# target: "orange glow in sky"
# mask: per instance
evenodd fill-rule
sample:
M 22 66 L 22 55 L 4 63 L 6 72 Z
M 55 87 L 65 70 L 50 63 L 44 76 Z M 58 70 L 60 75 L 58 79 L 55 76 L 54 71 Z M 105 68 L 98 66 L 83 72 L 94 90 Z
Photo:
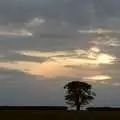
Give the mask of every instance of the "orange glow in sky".
M 110 79 L 110 76 L 95 76 L 95 74 L 101 74 L 100 70 L 98 70 L 101 64 L 105 64 L 107 65 L 114 64 L 114 62 L 116 59 L 116 57 L 105 53 L 101 53 L 99 48 L 95 47 L 93 47 L 89 49 L 91 50 L 86 51 L 84 50 L 85 57 L 83 57 L 80 55 L 84 53 L 83 52 L 83 51 L 78 50 L 74 50 L 78 52 L 74 52 L 60 51 L 54 52 L 50 52 L 32 51 L 25 51 L 15 52 L 17 53 L 28 56 L 43 57 L 49 57 L 50 59 L 41 63 L 39 62 L 29 62 L 25 61 L 7 62 L 0 62 L 0 68 L 4 68 L 16 70 L 19 70 L 26 73 L 33 75 L 41 75 L 48 78 L 55 77 L 59 76 L 80 77 L 93 80 L 105 80 Z M 85 77 L 89 75 L 90 74 L 92 75 L 89 77 Z M 71 66 L 72 67 L 67 67 L 67 66 Z M 79 68 L 74 68 L 74 67 L 78 67 Z M 82 52 L 82 53 L 78 53 L 81 52 Z M 96 70 L 93 70 L 94 69 Z

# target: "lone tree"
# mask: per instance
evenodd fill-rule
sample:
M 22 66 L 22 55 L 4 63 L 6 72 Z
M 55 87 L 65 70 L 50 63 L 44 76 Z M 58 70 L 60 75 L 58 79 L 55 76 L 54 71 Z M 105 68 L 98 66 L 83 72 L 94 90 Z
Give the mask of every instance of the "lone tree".
M 65 100 L 67 101 L 66 103 L 70 105 L 72 106 L 70 107 L 76 107 L 76 110 L 80 110 L 81 106 L 87 105 L 88 104 L 93 100 L 95 95 L 96 95 L 95 93 L 91 91 L 92 87 L 90 84 L 84 82 L 76 81 L 72 81 L 74 82 L 70 82 L 64 86 L 64 90 L 65 88 L 66 90 Z

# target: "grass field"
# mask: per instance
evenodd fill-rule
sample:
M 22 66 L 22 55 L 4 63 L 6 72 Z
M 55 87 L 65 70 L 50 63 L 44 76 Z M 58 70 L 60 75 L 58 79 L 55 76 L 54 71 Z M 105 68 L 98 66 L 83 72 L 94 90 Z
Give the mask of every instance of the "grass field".
M 5 119 L 10 120 L 120 120 L 120 111 L 93 111 L 95 112 L 91 111 L 84 111 L 80 112 L 72 111 L 62 111 L 56 110 L 58 111 L 50 110 L 16 110 L 18 111 L 12 110 L 0 110 L 0 120 L 7 120 Z

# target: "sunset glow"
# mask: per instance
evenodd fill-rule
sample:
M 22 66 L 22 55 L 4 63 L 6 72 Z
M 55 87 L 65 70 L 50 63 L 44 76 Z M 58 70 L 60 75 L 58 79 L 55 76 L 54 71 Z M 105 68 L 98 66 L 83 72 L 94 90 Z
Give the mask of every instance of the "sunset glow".
M 94 80 L 96 81 L 99 80 L 97 81 L 101 80 L 99 81 L 104 80 L 108 80 L 112 79 L 110 76 L 100 75 L 96 76 L 88 77 L 84 77 L 83 79 L 88 80 Z
M 112 79 L 110 78 L 112 77 L 108 76 L 99 75 L 101 76 L 96 76 L 84 77 L 87 76 L 94 68 L 97 71 L 101 64 L 106 65 L 114 64 L 116 57 L 113 56 L 108 54 L 102 53 L 101 52 L 99 48 L 95 47 L 92 47 L 88 50 L 83 50 L 65 51 L 46 52 L 36 51 L 19 51 L 13 52 L 17 54 L 28 56 L 38 57 L 39 58 L 43 57 L 48 58 L 48 59 L 41 63 L 39 62 L 33 62 L 17 61 L 12 63 L 10 62 L 0 62 L 0 68 L 4 68 L 16 70 L 19 70 L 28 74 L 34 75 L 47 77 L 48 78 L 52 78 L 60 76 L 83 77 L 84 79 L 95 80 L 103 80 Z M 79 69 L 72 68 L 67 66 L 79 67 Z M 86 74 L 87 69 L 91 69 L 87 72 Z M 82 72 L 79 71 L 82 69 Z M 99 74 L 99 71 L 98 72 Z

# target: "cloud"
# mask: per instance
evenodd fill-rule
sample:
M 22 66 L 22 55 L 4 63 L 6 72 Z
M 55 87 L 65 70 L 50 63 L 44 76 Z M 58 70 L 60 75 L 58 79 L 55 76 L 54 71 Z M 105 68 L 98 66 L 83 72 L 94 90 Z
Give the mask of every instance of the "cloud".
M 0 13 L 0 19 L 1 17 L 0 23 L 3 24 L 14 23 L 22 25 L 28 21 L 28 20 L 32 20 L 28 23 L 32 23 L 37 21 L 37 25 L 40 21 L 39 20 L 41 19 L 43 21 L 40 17 L 41 16 L 45 18 L 45 19 L 57 21 L 66 21 L 76 27 L 79 26 L 79 27 L 88 26 L 94 21 L 95 12 L 96 10 L 94 6 L 94 1 L 90 1 L 86 0 L 85 1 L 81 0 L 71 0 L 67 1 L 63 0 L 59 1 L 51 0 L 35 0 L 34 2 L 30 0 L 31 1 L 26 0 L 22 1 L 24 0 L 18 1 L 10 0 L 10 3 L 8 0 L 4 0 L 7 2 L 5 2 L 2 0 L 1 0 L 0 5 L 1 10 Z
M 44 52 L 38 51 L 40 52 L 34 51 L 16 51 L 16 53 L 18 53 L 22 55 L 30 56 L 41 57 L 49 57 L 58 62 L 61 62 L 62 65 L 62 60 L 63 62 L 64 60 L 63 65 L 90 65 L 94 64 L 92 65 L 107 64 L 114 64 L 114 62 L 115 62 L 117 58 L 114 56 L 104 53 L 100 52 L 100 49 L 96 47 L 93 47 L 88 50 L 81 50 L 65 51 L 60 51 Z
M 114 83 L 113 86 L 120 86 L 120 83 Z
M 0 58 L 4 58 L 5 56 L 4 55 L 0 55 Z
M 83 79 L 88 80 L 92 80 L 99 81 L 97 80 L 103 81 L 104 80 L 108 80 L 112 79 L 110 76 L 106 75 L 98 75 L 90 77 L 84 77 Z
M 101 45 L 115 47 L 120 47 L 120 42 L 118 38 L 116 37 L 105 36 L 102 36 L 98 37 L 95 39 L 89 42 L 94 44 L 97 45 Z
M 100 83 L 105 85 L 109 85 L 109 82 L 103 81 L 100 82 Z
M 102 64 L 104 67 L 104 65 L 108 66 L 114 64 L 115 64 L 116 59 L 114 56 L 106 54 L 107 53 L 102 53 L 100 49 L 96 47 L 92 47 L 87 50 L 81 50 L 63 51 L 53 51 L 49 52 L 35 51 L 14 51 L 12 52 L 19 56 L 33 57 L 38 58 L 38 60 L 37 62 L 35 58 L 33 61 L 27 60 L 28 61 L 23 60 L 25 59 L 25 57 L 22 61 L 18 59 L 19 60 L 5 61 L 1 61 L 0 63 L 0 67 L 3 68 L 17 70 L 24 72 L 31 75 L 42 76 L 43 76 L 46 78 L 55 78 L 67 76 L 68 77 L 80 78 L 87 79 L 91 81 L 105 80 L 112 79 L 110 76 L 104 75 L 104 72 L 100 69 Z M 44 58 L 42 62 L 40 62 L 42 58 Z M 93 55 L 91 54 L 92 52 L 93 54 Z M 82 70 L 82 71 L 79 70 L 83 69 Z
M 40 57 L 48 57 L 61 56 L 71 55 L 72 53 L 65 51 L 61 51 L 49 52 L 35 51 L 13 51 L 16 53 L 27 56 Z
M 46 78 L 52 78 L 50 77 L 54 78 L 60 76 L 76 76 L 74 75 L 78 73 L 75 73 L 75 71 L 71 69 L 68 69 L 58 63 L 52 62 L 53 61 L 49 61 L 42 63 L 32 62 L 18 61 L 13 63 L 9 62 L 0 62 L 0 68 L 4 68 L 9 69 L 18 70 L 24 72 L 28 74 L 39 76 L 40 75 L 41 77 L 41 75 L 45 77 Z
M 104 0 L 98 1 L 100 0 L 94 0 L 95 10 L 96 8 L 96 13 L 97 17 L 102 18 L 106 17 L 107 18 L 113 16 L 119 16 L 119 11 L 118 13 L 119 9 L 119 6 L 118 5 L 120 2 L 119 0 L 113 0 L 115 1 L 111 0 Z
M 0 80 L 5 80 L 11 78 L 11 76 L 9 75 L 0 75 Z
M 12 23 L 20 25 L 20 26 L 29 21 L 30 25 L 32 23 L 33 25 L 33 22 L 38 24 L 44 21 L 39 17 L 41 16 L 46 19 L 48 20 L 61 21 L 66 21 L 76 27 L 88 27 L 92 25 L 93 26 L 101 26 L 104 24 L 106 27 L 107 25 L 108 19 L 114 18 L 118 19 L 119 17 L 119 0 L 114 0 L 114 2 L 111 0 L 106 0 L 99 2 L 99 0 L 87 1 L 89 0 L 73 0 L 63 0 L 59 1 L 51 0 L 34 0 L 34 2 L 31 0 L 30 1 L 26 0 L 17 1 L 11 0 L 4 0 L 6 1 L 1 0 L 0 3 L 0 24 L 4 24 L 4 25 Z M 111 22 L 114 23 L 114 22 L 115 21 Z
M 24 23 L 29 27 L 33 27 L 38 26 L 44 23 L 45 23 L 46 20 L 42 18 L 36 18 L 38 17 L 34 18 L 27 23 Z
M 99 29 L 94 29 L 84 30 L 80 30 L 77 32 L 82 33 L 95 34 L 102 34 L 111 33 L 115 33 L 120 34 L 120 31 L 118 31 L 110 29 L 106 29 L 98 28 Z
M 83 1 L 83 0 L 78 1 L 78 0 L 71 1 L 73 0 L 66 1 L 62 0 L 60 1 L 50 0 L 30 1 L 24 0 L 26 1 L 15 1 L 11 0 L 8 7 L 7 2 L 1 2 L 0 7 L 2 9 L 8 9 L 7 14 L 4 10 L 4 14 L 0 14 L 0 18 L 1 34 L 15 36 L 15 38 L 5 38 L 3 37 L 0 41 L 1 42 L 0 47 L 1 52 L 8 55 L 6 58 L 9 62 L 14 61 L 13 59 L 19 63 L 17 64 L 23 65 L 28 62 L 28 65 L 25 69 L 29 66 L 37 65 L 40 59 L 40 64 L 41 66 L 41 59 L 44 58 L 46 59 L 42 61 L 42 63 L 45 62 L 43 66 L 48 63 L 49 59 L 50 64 L 55 66 L 55 69 L 58 69 L 60 66 L 60 70 L 66 71 L 66 66 L 83 67 L 97 67 L 114 65 L 118 58 L 113 54 L 107 52 L 110 51 L 106 48 L 102 49 L 103 45 L 102 43 L 114 46 L 118 45 L 117 40 L 110 37 L 105 39 L 113 39 L 111 40 L 106 40 L 101 43 L 98 43 L 102 40 L 97 40 L 93 33 L 98 34 L 118 34 L 119 30 L 114 29 L 110 29 L 105 26 L 101 28 L 101 22 L 96 19 L 103 16 L 95 14 L 101 10 L 102 10 L 101 5 L 103 4 L 103 0 L 99 5 L 99 1 L 95 1 L 91 2 L 87 0 Z M 16 56 L 7 52 L 14 51 Z M 106 0 L 105 5 L 110 4 Z M 12 66 L 11 62 L 6 64 L 11 66 Z M 92 27 L 93 25 L 92 30 L 87 29 Z M 33 36 L 28 38 L 24 36 Z M 3 57 L 2 62 L 6 59 Z M 22 35 L 22 39 L 18 37 Z M 56 64 L 53 64 L 53 60 Z M 61 66 L 57 65 L 61 63 Z M 23 70 L 24 72 L 23 68 L 19 68 Z M 107 7 L 103 9 L 107 9 Z M 29 69 L 31 70 L 31 66 Z M 87 34 L 80 34 L 85 33 Z M 98 45 L 102 44 L 101 46 Z M 7 40 L 7 42 L 4 41 Z
M 0 30 L 0 36 L 19 36 L 17 37 L 24 36 L 22 37 L 27 36 L 33 36 L 33 34 L 27 30 L 26 29 L 23 29 L 19 30 L 12 30 L 10 31 Z

